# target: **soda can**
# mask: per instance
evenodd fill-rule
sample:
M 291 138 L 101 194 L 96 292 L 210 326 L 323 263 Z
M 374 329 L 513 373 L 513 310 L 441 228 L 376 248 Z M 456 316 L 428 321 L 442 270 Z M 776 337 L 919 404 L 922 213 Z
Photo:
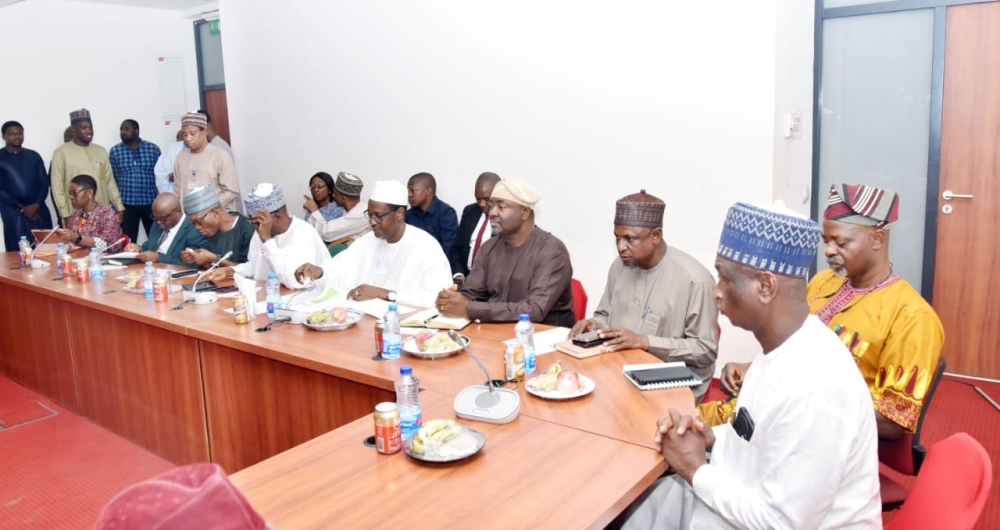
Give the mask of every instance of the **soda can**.
M 168 278 L 162 275 L 157 275 L 153 281 L 153 291 L 154 301 L 159 302 L 163 302 L 167 301 L 169 293 Z
M 524 378 L 524 371 L 525 367 L 524 360 L 524 351 L 522 345 L 506 345 L 504 356 L 505 377 L 507 381 L 516 380 L 520 380 Z
M 376 355 L 381 355 L 383 348 L 383 338 L 384 322 L 380 319 L 375 322 L 374 328 Z
M 238 295 L 233 298 L 234 319 L 236 324 L 245 324 L 249 322 L 248 311 L 248 305 L 247 298 L 242 295 Z
M 65 276 L 69 276 L 74 274 L 74 264 L 72 256 L 65 254 L 59 258 L 62 265 L 62 274 Z
M 398 405 L 392 402 L 384 402 L 377 405 L 374 414 L 375 436 L 375 443 L 377 451 L 382 454 L 391 454 L 399 452 L 402 447 L 402 442 L 400 416 Z
M 87 258 L 81 258 L 74 262 L 74 268 L 77 278 L 77 282 L 90 282 L 90 275 L 89 266 Z

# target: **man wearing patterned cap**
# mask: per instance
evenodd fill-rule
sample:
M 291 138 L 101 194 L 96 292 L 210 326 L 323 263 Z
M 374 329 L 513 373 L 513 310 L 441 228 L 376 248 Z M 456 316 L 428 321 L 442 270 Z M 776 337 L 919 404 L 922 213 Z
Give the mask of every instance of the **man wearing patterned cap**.
M 405 212 L 408 199 L 406 187 L 395 181 L 375 182 L 375 188 L 367 204 L 368 209 L 364 213 L 370 224 L 372 232 L 358 239 L 348 248 L 334 257 L 304 265 L 295 272 L 301 282 L 319 279 L 325 284 L 346 291 L 351 300 L 366 300 L 379 299 L 423 307 L 432 305 L 438 290 L 451 283 L 448 261 L 436 240 L 428 233 L 405 222 Z
M 842 342 L 811 312 L 805 298 L 806 278 L 822 233 L 816 223 L 780 206 L 763 208 L 737 202 L 728 212 L 715 264 L 719 279 L 714 295 L 720 309 L 734 325 L 751 331 L 763 349 L 745 374 L 737 417 L 731 422 L 710 429 L 696 417 L 681 416 L 675 408 L 657 422 L 654 438 L 669 466 L 677 474 L 658 479 L 623 516 L 625 528 L 876 528 L 881 526 L 876 430 L 867 389 Z
M 180 255 L 182 261 L 189 264 L 194 264 L 202 268 L 208 268 L 219 258 L 231 252 L 230 257 L 218 264 L 223 267 L 229 267 L 248 261 L 250 242 L 256 230 L 254 224 L 244 215 L 226 210 L 222 207 L 216 194 L 211 186 L 207 185 L 186 195 L 183 201 L 183 209 L 190 222 L 207 241 L 206 249 L 185 248 Z
M 835 332 L 850 350 L 868 386 L 874 408 L 880 439 L 894 440 L 915 430 L 925 397 L 938 362 L 944 338 L 943 327 L 933 308 L 904 280 L 893 272 L 888 252 L 890 224 L 897 220 L 899 199 L 894 192 L 869 185 L 832 185 L 823 223 L 823 239 L 826 244 L 825 255 L 830 269 L 819 272 L 809 283 L 806 296 L 811 312 Z M 746 365 L 726 365 L 721 382 L 730 395 L 739 395 L 740 375 L 746 371 Z M 739 401 L 732 400 L 714 412 L 705 404 L 705 420 L 715 423 L 723 421 Z
M 619 258 L 612 263 L 603 296 L 593 317 L 577 322 L 571 332 L 571 336 L 588 331 L 598 330 L 601 338 L 609 340 L 601 347 L 611 352 L 623 349 L 641 349 L 649 352 L 666 362 L 683 362 L 704 382 L 693 389 L 696 401 L 701 401 L 713 377 L 718 348 L 718 311 L 713 296 L 715 282 L 708 270 L 690 255 L 665 243 L 662 232 L 665 203 L 642 190 L 617 201 L 614 223 L 614 232 Z
M 357 239 L 371 230 L 369 223 L 364 214 L 365 206 L 361 204 L 360 197 L 364 184 L 360 177 L 345 172 L 340 172 L 335 181 L 333 191 L 333 202 L 345 210 L 344 216 L 327 221 L 320 212 L 314 201 L 311 206 L 308 200 L 305 207 L 311 212 L 308 219 L 309 224 L 315 227 L 323 240 L 327 243 L 350 237 Z
M 238 211 L 240 194 L 239 183 L 233 160 L 229 153 L 209 142 L 206 130 L 208 125 L 205 115 L 197 113 L 186 113 L 182 119 L 182 137 L 187 149 L 180 152 L 175 160 L 173 174 L 174 192 L 180 196 L 186 195 L 206 185 L 211 185 L 218 196 L 223 208 L 227 211 Z
M 74 211 L 68 193 L 69 181 L 77 175 L 91 175 L 97 183 L 98 192 L 94 198 L 96 202 L 110 205 L 117 210 L 119 220 L 123 217 L 124 207 L 117 184 L 113 176 L 108 153 L 105 148 L 92 142 L 94 132 L 90 112 L 85 108 L 70 113 L 71 125 L 73 132 L 72 140 L 58 147 L 53 154 L 50 168 L 51 184 L 54 204 L 64 226 Z
M 534 208 L 540 198 L 538 192 L 521 177 L 507 177 L 496 184 L 491 195 L 490 222 L 494 237 L 482 245 L 468 277 L 458 292 L 446 289 L 440 292 L 435 305 L 444 314 L 487 322 L 516 322 L 521 314 L 528 314 L 532 322 L 558 326 L 571 327 L 575 322 L 571 285 L 572 267 L 566 247 L 558 238 L 536 226 Z
M 235 274 L 260 281 L 267 279 L 269 273 L 274 273 L 279 281 L 285 286 L 292 289 L 301 289 L 306 286 L 296 280 L 295 272 L 298 267 L 306 263 L 314 263 L 328 256 L 326 247 L 315 230 L 306 222 L 288 214 L 282 191 L 278 184 L 264 183 L 258 185 L 245 197 L 245 206 L 257 231 L 251 239 L 247 262 L 230 267 L 221 267 L 207 274 L 207 279 L 216 280 L 231 277 Z

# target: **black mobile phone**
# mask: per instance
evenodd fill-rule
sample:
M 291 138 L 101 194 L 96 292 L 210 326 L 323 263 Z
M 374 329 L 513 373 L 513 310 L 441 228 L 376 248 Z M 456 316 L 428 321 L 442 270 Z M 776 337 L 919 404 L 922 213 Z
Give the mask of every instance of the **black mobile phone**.
M 587 348 L 602 344 L 609 339 L 599 337 L 599 331 L 591 331 L 574 336 L 572 339 L 573 344 L 582 347 Z
M 198 274 L 200 271 L 196 269 L 186 269 L 188 270 L 183 270 L 172 273 L 172 278 L 176 279 L 181 278 L 192 276 Z
M 744 407 L 739 407 L 737 414 L 733 422 L 733 427 L 736 433 L 742 438 L 747 441 L 751 441 L 755 426 L 754 422 L 748 410 Z

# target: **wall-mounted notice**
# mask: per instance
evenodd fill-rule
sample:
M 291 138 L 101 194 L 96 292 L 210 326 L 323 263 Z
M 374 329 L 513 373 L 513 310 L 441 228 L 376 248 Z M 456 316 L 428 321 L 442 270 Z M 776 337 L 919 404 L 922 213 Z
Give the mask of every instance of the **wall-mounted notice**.
M 160 111 L 162 119 L 179 119 L 188 109 L 186 97 L 186 87 L 184 75 L 184 63 L 182 58 L 176 57 L 157 57 L 157 67 L 160 96 Z

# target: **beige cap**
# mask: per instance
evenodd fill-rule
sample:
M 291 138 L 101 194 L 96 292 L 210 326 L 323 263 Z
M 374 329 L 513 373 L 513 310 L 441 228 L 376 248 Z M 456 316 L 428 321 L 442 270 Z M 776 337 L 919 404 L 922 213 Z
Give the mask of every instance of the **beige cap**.
M 504 199 L 533 209 L 540 199 L 539 193 L 528 182 L 521 178 L 516 176 L 512 176 L 503 179 L 496 184 L 491 195 L 491 199 Z

